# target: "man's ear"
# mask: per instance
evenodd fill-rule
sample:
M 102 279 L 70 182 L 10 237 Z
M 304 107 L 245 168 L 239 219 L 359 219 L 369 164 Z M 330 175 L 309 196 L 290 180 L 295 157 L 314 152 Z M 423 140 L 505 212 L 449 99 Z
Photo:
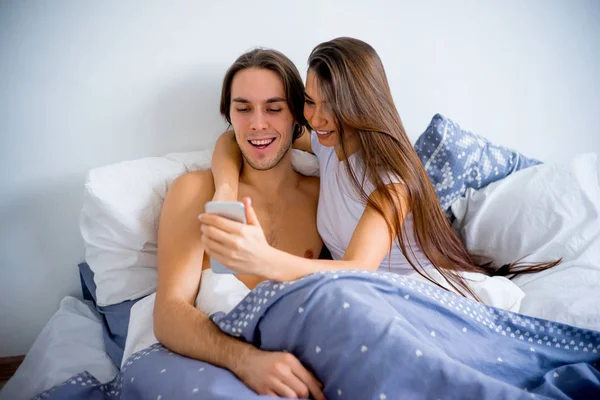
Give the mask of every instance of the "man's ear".
M 234 135 L 233 138 L 236 143 L 239 147 L 239 143 L 237 141 L 237 137 L 235 133 L 235 131 L 232 125 L 231 124 L 230 122 L 229 125 L 227 129 L 229 132 L 229 130 L 233 132 Z
M 293 138 L 296 139 L 298 138 L 302 131 L 302 126 L 296 122 L 294 125 L 293 134 Z

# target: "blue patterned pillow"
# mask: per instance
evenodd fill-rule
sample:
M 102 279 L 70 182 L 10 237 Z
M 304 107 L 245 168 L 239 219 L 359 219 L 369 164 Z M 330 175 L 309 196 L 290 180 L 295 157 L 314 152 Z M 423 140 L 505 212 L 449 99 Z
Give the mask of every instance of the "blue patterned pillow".
M 434 186 L 443 209 L 448 213 L 453 202 L 464 195 L 468 188 L 480 189 L 495 181 L 499 180 L 518 170 L 539 164 L 537 160 L 527 158 L 519 153 L 504 147 L 493 144 L 483 137 L 468 131 L 462 130 L 459 125 L 440 114 L 436 114 L 424 133 L 419 137 L 414 147 L 422 162 Z

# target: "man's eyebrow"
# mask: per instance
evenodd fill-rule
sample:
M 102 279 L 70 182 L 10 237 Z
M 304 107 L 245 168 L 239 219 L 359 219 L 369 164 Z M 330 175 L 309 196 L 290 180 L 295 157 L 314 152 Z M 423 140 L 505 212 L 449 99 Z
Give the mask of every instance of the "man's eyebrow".
M 267 99 L 265 103 L 274 103 L 281 102 L 285 102 L 287 101 L 283 98 L 279 97 L 275 97 L 273 98 Z
M 286 99 L 285 99 L 281 97 L 274 97 L 266 100 L 265 103 L 269 104 L 271 103 L 286 102 Z M 233 99 L 232 98 L 232 102 L 245 103 L 249 103 L 251 102 L 247 99 L 241 97 L 237 97 Z

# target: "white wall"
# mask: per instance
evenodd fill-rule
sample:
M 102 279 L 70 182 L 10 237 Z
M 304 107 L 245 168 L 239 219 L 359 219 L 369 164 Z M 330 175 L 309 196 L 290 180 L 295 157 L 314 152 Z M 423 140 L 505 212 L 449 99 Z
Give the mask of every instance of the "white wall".
M 600 152 L 600 132 L 597 121 L 600 103 L 600 2 L 552 0 L 464 1 L 300 1 L 143 2 L 97 1 L 23 2 L 1 1 L 0 7 L 0 357 L 25 353 L 64 295 L 80 293 L 76 265 L 84 257 L 78 226 L 83 180 L 87 169 L 116 161 L 202 148 L 225 126 L 217 111 L 221 80 L 227 67 L 241 52 L 258 45 L 277 48 L 287 54 L 304 73 L 308 53 L 319 42 L 343 35 L 358 37 L 374 45 L 383 59 L 400 113 L 413 140 L 423 131 L 432 115 L 438 111 L 494 141 L 547 161 L 563 159 L 588 150 Z

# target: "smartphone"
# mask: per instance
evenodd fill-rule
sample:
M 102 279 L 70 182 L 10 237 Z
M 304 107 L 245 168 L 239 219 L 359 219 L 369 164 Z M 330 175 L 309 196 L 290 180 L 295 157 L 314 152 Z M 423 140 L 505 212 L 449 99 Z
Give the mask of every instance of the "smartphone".
M 212 201 L 207 203 L 206 202 L 204 209 L 205 213 L 218 215 L 240 223 L 246 224 L 246 217 L 245 206 L 242 202 L 232 201 L 234 202 L 222 201 Z M 211 257 L 210 261 L 213 272 L 220 274 L 237 274 L 237 273 L 218 262 Z

